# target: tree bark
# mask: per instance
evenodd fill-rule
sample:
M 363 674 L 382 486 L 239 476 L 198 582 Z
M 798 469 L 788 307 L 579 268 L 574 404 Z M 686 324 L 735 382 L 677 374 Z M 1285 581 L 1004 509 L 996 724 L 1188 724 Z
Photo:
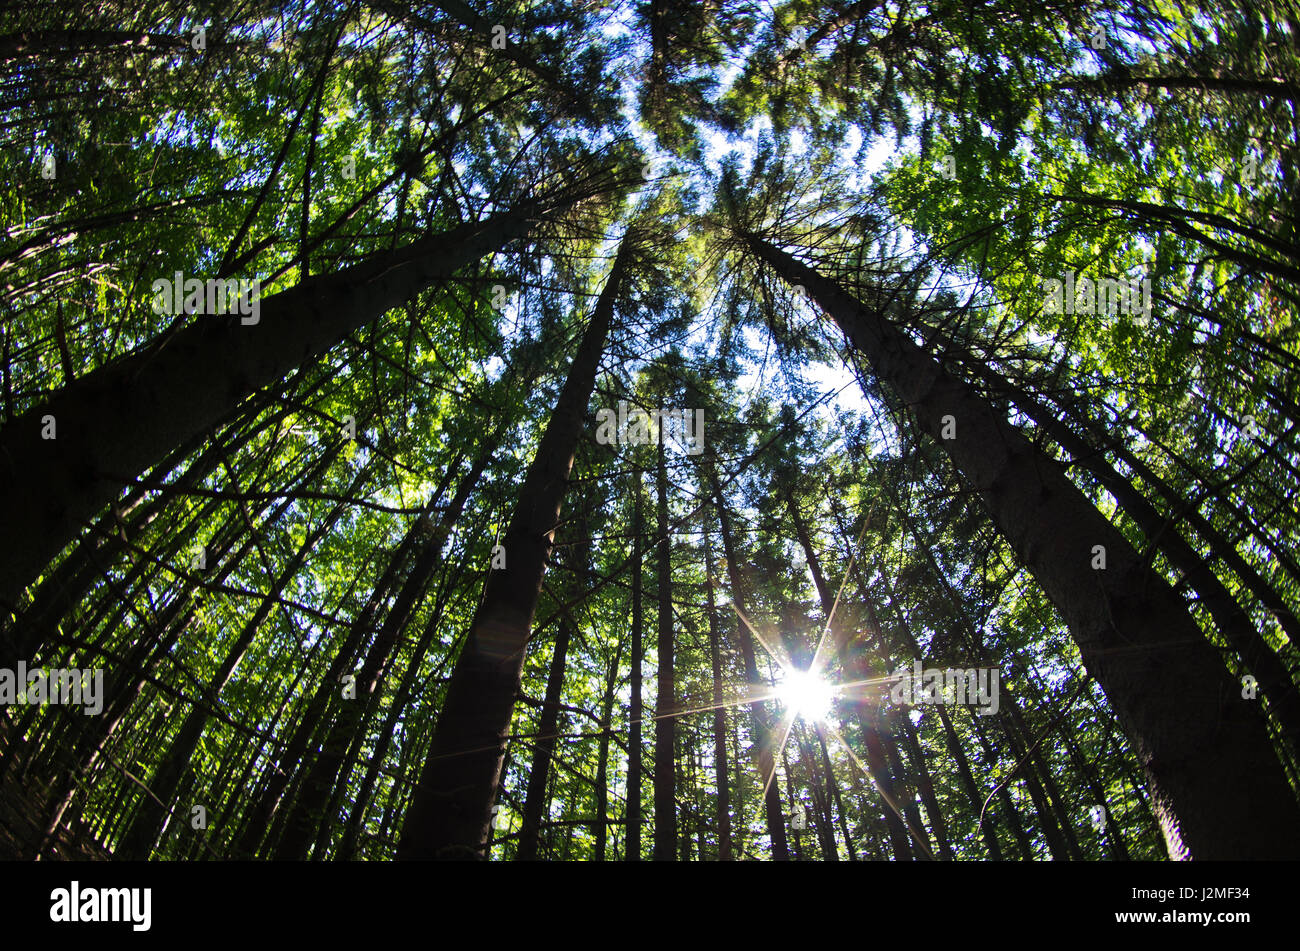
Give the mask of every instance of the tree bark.
M 1054 83 L 1056 89 L 1088 89 L 1115 90 L 1140 86 L 1151 88 L 1186 89 L 1258 96 L 1264 98 L 1300 99 L 1300 85 L 1267 77 L 1247 77 L 1243 78 L 1211 76 L 1146 76 L 1105 75 L 1097 77 L 1080 78 Z
M 1205 605 L 1215 623 L 1241 657 L 1248 671 L 1255 674 L 1271 708 L 1293 749 L 1300 749 L 1300 690 L 1280 657 L 1267 645 L 1247 613 L 1215 573 L 1209 562 L 1201 557 L 1162 513 L 1127 479 L 1120 475 L 1103 455 L 1065 425 L 1045 404 L 990 370 L 976 368 L 982 379 L 1008 394 L 1013 402 L 1072 457 L 1070 463 L 1094 475 L 1149 539 L 1185 577 Z M 1292 638 L 1300 637 L 1295 617 L 1271 588 L 1266 587 L 1269 598 L 1265 603 Z M 1220 538 L 1216 551 L 1240 569 L 1240 559 L 1234 548 Z M 1251 573 L 1242 575 L 1249 585 Z

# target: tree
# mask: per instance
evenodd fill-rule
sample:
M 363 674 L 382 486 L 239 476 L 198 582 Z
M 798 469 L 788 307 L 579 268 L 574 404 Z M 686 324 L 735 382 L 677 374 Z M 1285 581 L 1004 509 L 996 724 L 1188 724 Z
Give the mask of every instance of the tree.
M 504 740 L 522 668 L 523 651 L 532 623 L 547 556 L 586 409 L 636 238 L 625 234 L 571 366 L 569 375 L 523 485 L 502 545 L 509 561 L 503 570 L 491 574 L 467 642 L 453 672 L 436 733 L 404 831 L 400 856 L 409 859 L 439 857 L 450 852 L 474 855 L 486 841 L 504 750 Z
M 1221 858 L 1247 850 L 1256 857 L 1290 854 L 1300 842 L 1300 817 L 1255 708 L 1240 703 L 1219 662 L 1168 587 L 1148 570 L 1137 552 L 1028 441 L 889 322 L 763 238 L 745 234 L 752 252 L 792 283 L 804 285 L 872 365 L 873 372 L 892 386 L 979 492 L 994 519 L 1068 620 L 1084 660 L 1106 690 L 1139 749 L 1171 855 Z M 1223 811 L 1247 796 L 1247 788 L 1232 789 L 1233 782 L 1249 784 L 1252 807 L 1225 821 Z M 1199 778 L 1212 771 L 1222 776 L 1219 788 L 1211 791 Z M 1099 546 L 1106 556 L 1104 573 L 1095 563 Z
M 162 859 L 1084 860 L 1295 855 L 1300 774 L 1300 394 L 1296 15 L 1291 2 L 1207 5 L 841 0 L 753 3 L 254 0 L 234 6 L 17 1 L 0 14 L 0 831 L 0 855 Z

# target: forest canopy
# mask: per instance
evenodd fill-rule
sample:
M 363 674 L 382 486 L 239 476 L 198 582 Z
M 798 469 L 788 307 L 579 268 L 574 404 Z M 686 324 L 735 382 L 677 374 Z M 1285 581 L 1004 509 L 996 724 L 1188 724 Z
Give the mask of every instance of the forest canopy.
M 1085 860 L 1300 858 L 1300 231 L 1300 10 L 1289 0 L 1209 3 L 916 0 L 684 2 L 12 0 L 0 15 L 0 854 L 13 859 Z

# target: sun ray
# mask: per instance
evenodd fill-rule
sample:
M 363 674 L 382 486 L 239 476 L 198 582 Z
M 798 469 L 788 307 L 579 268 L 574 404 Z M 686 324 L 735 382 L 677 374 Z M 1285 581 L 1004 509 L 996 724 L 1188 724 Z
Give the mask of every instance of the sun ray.
M 934 859 L 929 844 L 928 836 L 916 828 L 903 812 L 899 804 L 882 788 L 865 763 L 863 763 L 847 741 L 833 724 L 826 724 L 832 735 L 841 745 L 849 756 L 851 761 L 879 794 L 881 798 L 900 820 L 915 842 L 928 858 Z

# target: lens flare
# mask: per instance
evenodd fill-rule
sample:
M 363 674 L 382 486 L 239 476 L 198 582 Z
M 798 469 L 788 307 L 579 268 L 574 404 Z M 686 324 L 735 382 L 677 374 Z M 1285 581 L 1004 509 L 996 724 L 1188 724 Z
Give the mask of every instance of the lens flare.
M 777 694 L 782 704 L 794 714 L 808 721 L 825 721 L 831 713 L 835 688 L 820 677 L 801 670 L 792 670 L 787 672 L 777 689 Z

